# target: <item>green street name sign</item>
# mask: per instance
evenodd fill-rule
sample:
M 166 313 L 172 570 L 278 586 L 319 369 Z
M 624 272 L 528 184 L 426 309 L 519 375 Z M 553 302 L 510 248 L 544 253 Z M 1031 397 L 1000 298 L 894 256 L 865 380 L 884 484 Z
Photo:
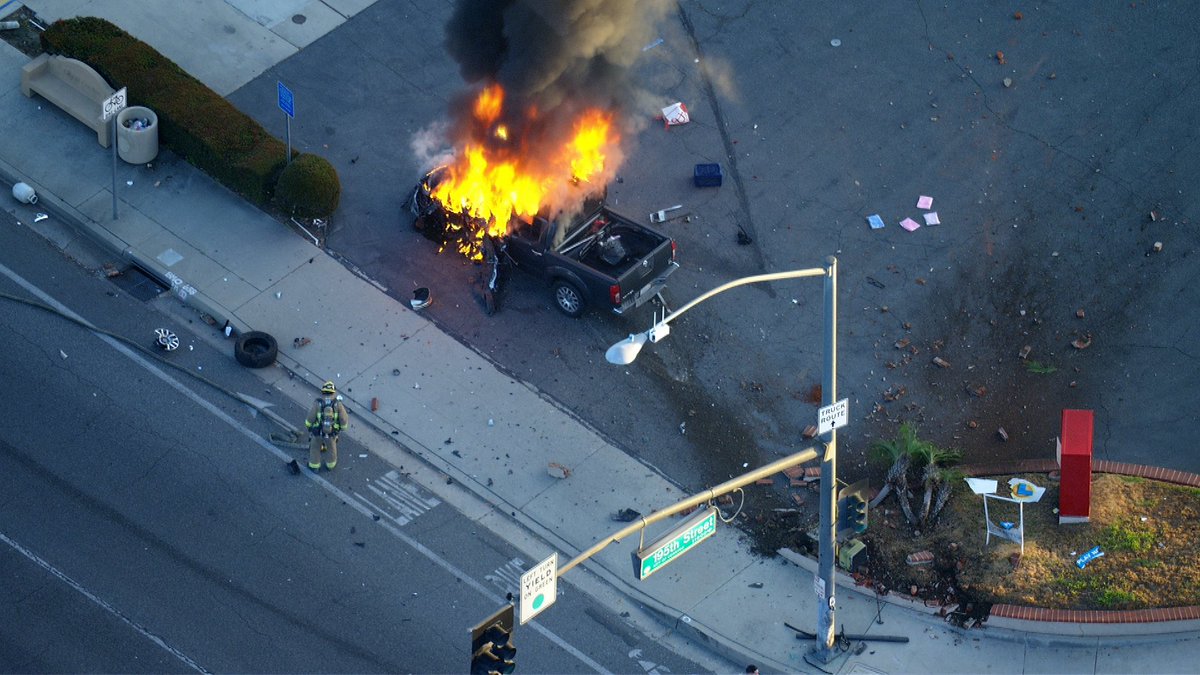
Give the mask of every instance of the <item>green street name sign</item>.
M 638 580 L 643 580 L 715 533 L 716 529 L 717 513 L 716 507 L 711 507 L 693 516 L 673 530 L 644 548 L 638 549 L 632 553 L 634 573 Z

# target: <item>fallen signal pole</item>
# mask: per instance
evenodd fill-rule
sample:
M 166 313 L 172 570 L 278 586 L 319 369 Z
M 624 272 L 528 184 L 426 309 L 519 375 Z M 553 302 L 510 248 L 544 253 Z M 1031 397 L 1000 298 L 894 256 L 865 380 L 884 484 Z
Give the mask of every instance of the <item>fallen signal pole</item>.
M 840 640 L 849 641 L 870 641 L 900 643 L 908 643 L 910 640 L 908 636 L 880 635 L 854 634 L 845 634 L 843 625 L 842 632 L 837 636 Z M 784 626 L 794 631 L 797 639 L 816 639 L 816 634 L 802 629 L 792 625 L 784 621 Z

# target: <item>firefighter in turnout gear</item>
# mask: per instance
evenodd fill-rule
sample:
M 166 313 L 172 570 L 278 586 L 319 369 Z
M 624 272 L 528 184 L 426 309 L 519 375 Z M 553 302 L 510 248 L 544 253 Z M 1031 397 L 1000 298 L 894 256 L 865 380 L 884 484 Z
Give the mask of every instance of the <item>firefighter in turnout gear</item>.
M 330 471 L 336 467 L 338 459 L 338 434 L 348 426 L 347 411 L 336 391 L 333 381 L 326 381 L 321 388 L 322 395 L 314 402 L 304 423 L 310 434 L 310 451 L 308 465 L 311 470 L 317 471 L 321 468 L 323 450 L 328 453 L 324 463 Z

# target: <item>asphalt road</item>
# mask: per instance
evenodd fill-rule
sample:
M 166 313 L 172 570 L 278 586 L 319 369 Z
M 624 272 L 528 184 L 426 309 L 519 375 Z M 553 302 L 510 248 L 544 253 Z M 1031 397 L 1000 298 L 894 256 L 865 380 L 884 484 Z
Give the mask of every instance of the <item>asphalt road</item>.
M 1061 408 L 1097 410 L 1096 457 L 1198 470 L 1200 455 L 1175 451 L 1197 437 L 1196 350 L 1195 203 L 1197 107 L 1191 104 L 1200 46 L 1180 32 L 1199 18 L 1194 3 L 1144 2 L 1096 6 L 971 3 L 949 7 L 915 4 L 731 3 L 700 0 L 683 4 L 658 27 L 664 42 L 643 52 L 631 75 L 646 95 L 630 102 L 626 163 L 608 193 L 616 208 L 637 217 L 678 202 L 696 218 L 664 227 L 679 240 L 682 265 L 670 288 L 676 304 L 734 277 L 819 264 L 831 253 L 840 258 L 839 396 L 851 399 L 851 425 L 839 434 L 843 476 L 862 474 L 866 446 L 910 419 L 936 444 L 962 448 L 966 463 L 1053 455 Z M 230 100 L 271 128 L 283 128 L 275 102 L 275 79 L 286 81 L 298 94 L 292 142 L 330 158 L 342 176 L 344 199 L 328 233 L 327 246 L 406 301 L 417 285 L 434 291 L 430 319 L 513 374 L 547 392 L 638 456 L 690 487 L 709 484 L 800 446 L 800 431 L 816 419 L 809 397 L 821 378 L 820 284 L 800 281 L 737 290 L 697 309 L 630 368 L 609 367 L 601 356 L 611 343 L 650 324 L 649 310 L 624 319 L 593 315 L 575 322 L 556 314 L 538 283 L 517 275 L 498 315 L 486 318 L 473 292 L 474 269 L 412 233 L 400 205 L 428 162 L 413 140 L 446 117 L 447 104 L 463 85 L 440 41 L 450 6 L 439 2 L 378 3 L 233 94 Z M 690 186 L 692 165 L 722 162 L 727 178 L 718 190 Z M 906 216 L 921 220 L 918 195 L 931 195 L 942 224 L 908 232 L 897 225 Z M 650 118 L 673 100 L 688 103 L 692 123 L 667 130 Z M 878 212 L 889 225 L 869 230 L 865 217 Z M 734 243 L 739 227 L 754 237 L 749 247 Z M 1040 369 L 1016 357 L 1026 344 Z M 1083 351 L 1070 344 L 1091 337 Z
M 5 213 L 0 238 L 0 291 L 77 313 L 103 330 L 149 347 L 154 327 L 165 326 L 179 334 L 184 344 L 167 358 L 178 370 L 114 337 L 97 335 L 58 315 L 5 298 L 0 316 L 0 380 L 9 384 L 4 429 L 0 436 L 0 563 L 6 574 L 0 589 L 0 665 L 12 672 L 461 672 L 468 666 L 469 627 L 492 613 L 517 586 L 521 572 L 531 566 L 512 546 L 479 526 L 351 439 L 343 441 L 344 469 L 318 476 L 288 472 L 284 460 L 302 453 L 267 442 L 274 425 L 225 393 L 232 390 L 266 400 L 285 418 L 300 420 L 305 412 L 235 363 L 229 354 L 197 340 L 175 318 L 62 255 Z M 704 666 L 671 651 L 682 647 L 641 633 L 634 623 L 562 583 L 558 605 L 517 632 L 518 663 L 524 672 L 692 672 L 729 667 L 696 651 Z

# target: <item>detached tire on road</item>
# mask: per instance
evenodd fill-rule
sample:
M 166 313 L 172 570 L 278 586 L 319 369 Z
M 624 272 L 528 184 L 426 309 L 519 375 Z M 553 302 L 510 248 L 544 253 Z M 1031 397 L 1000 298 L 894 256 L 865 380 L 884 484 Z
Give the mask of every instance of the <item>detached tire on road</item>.
M 563 280 L 557 280 L 553 283 L 552 294 L 556 307 L 565 314 L 573 318 L 579 318 L 585 311 L 585 302 L 583 294 L 573 283 Z
M 276 360 L 278 353 L 278 347 L 276 339 L 268 333 L 257 331 L 251 331 L 239 335 L 234 347 L 235 359 L 242 365 L 249 368 L 262 368 L 272 365 Z

